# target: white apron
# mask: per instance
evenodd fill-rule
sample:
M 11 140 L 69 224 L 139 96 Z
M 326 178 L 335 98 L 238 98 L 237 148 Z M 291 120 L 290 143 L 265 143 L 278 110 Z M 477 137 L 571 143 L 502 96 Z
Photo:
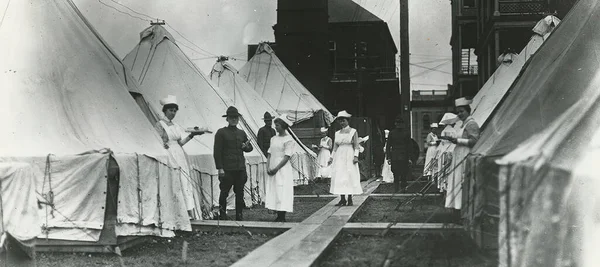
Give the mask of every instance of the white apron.
M 271 210 L 280 211 L 293 212 L 294 191 L 293 187 L 294 183 L 293 169 L 289 160 L 275 175 L 266 177 L 265 191 L 266 189 L 265 207 Z M 293 154 L 295 142 L 290 135 L 280 136 L 278 134 L 271 138 L 271 144 L 268 153 L 270 153 L 269 168 L 277 166 L 286 155 L 291 157 Z
M 159 121 L 168 137 L 168 142 L 170 158 L 176 165 L 180 167 L 180 181 L 187 211 L 195 208 L 195 204 L 193 194 L 193 186 L 191 174 L 191 170 L 188 163 L 186 154 L 182 147 L 179 145 L 178 140 L 185 138 L 185 131 L 179 126 L 175 124 L 169 126 L 162 120 Z
M 346 194 L 362 194 L 363 192 L 360 180 L 360 176 L 358 163 L 353 163 L 354 155 L 354 149 L 352 139 L 356 131 L 356 130 L 351 127 L 349 133 L 341 133 L 341 131 L 337 131 L 335 135 L 335 143 L 338 147 L 333 157 L 333 162 L 331 166 L 332 175 L 330 192 L 333 194 L 345 195 Z
M 328 161 L 330 157 L 331 153 L 330 151 L 332 143 L 331 138 L 327 137 L 325 137 L 321 139 L 320 143 L 320 147 L 321 147 L 319 151 L 318 156 L 319 169 L 317 177 L 325 178 L 329 178 L 331 177 L 330 170 L 330 166 L 328 165 Z
M 438 138 L 435 134 L 431 133 L 429 133 L 426 140 L 427 140 L 427 149 L 423 174 L 425 176 L 432 176 L 434 168 L 436 167 L 436 163 L 431 161 L 437 156 L 437 145 L 432 145 L 429 143 L 435 142 L 439 139 Z

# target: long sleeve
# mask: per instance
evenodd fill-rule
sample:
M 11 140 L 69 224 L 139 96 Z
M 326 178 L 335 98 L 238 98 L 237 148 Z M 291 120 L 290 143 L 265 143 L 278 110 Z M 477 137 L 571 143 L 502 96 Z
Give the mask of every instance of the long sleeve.
M 244 147 L 242 150 L 247 153 L 253 151 L 253 147 L 251 143 L 248 143 L 248 146 Z M 240 130 L 243 135 L 243 142 L 247 142 L 248 141 L 248 137 L 247 137 L 246 133 Z
M 219 169 L 223 169 L 223 157 L 224 139 L 223 135 L 224 133 L 221 128 L 221 130 L 220 131 L 219 129 L 215 135 L 214 148 L 213 155 L 215 162 L 216 168 Z
M 477 142 L 479 138 L 480 134 L 480 129 L 478 125 L 475 121 L 469 121 L 465 126 L 463 137 L 463 138 L 457 140 L 458 143 L 469 147 L 473 147 Z

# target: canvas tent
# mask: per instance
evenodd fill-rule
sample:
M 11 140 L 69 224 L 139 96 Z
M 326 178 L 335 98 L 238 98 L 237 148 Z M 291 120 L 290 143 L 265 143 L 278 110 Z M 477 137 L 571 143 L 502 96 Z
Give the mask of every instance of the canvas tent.
M 170 166 L 159 136 L 132 99 L 127 90 L 135 88 L 135 84 L 120 61 L 70 0 L 52 1 L 2 1 L 0 5 L 7 10 L 0 28 L 1 39 L 0 80 L 5 97 L 0 98 L 0 113 L 6 115 L 4 127 L 0 131 L 0 159 L 2 163 L 1 180 L 5 186 L 2 190 L 2 208 L 18 207 L 23 218 L 13 217 L 11 212 L 3 214 L 3 222 L 10 219 L 5 230 L 10 232 L 16 222 L 23 231 L 31 233 L 41 230 L 44 240 L 58 240 L 85 241 L 76 244 L 90 244 L 109 245 L 117 236 L 140 235 L 174 236 L 173 230 L 192 230 L 182 199 L 180 184 L 172 181 L 179 171 Z M 13 187 L 12 182 L 20 184 L 18 197 L 13 194 L 5 194 L 4 189 Z M 39 222 L 29 222 L 25 218 L 34 218 L 33 211 L 39 212 Z M 31 206 L 33 191 L 41 208 Z M 19 238 L 19 233 L 10 233 Z M 32 237 L 27 233 L 24 238 Z
M 225 61 L 219 61 L 213 67 L 210 74 L 211 80 L 217 85 L 219 90 L 224 91 L 226 95 L 232 99 L 236 107 L 240 108 L 247 115 L 245 119 L 253 133 L 251 134 L 256 135 L 258 131 L 264 124 L 262 119 L 265 112 L 269 112 L 276 117 L 280 115 L 274 110 L 270 106 L 263 98 L 248 85 L 235 68 Z M 316 160 L 316 154 L 308 148 L 291 132 L 297 142 L 296 149 L 293 156 L 290 160 L 294 169 L 294 180 L 296 185 L 305 184 L 316 175 L 318 164 Z
M 520 53 L 516 55 L 512 54 L 506 54 L 501 63 L 493 74 L 481 88 L 473 99 L 472 108 L 472 117 L 480 126 L 484 125 L 517 77 L 527 61 L 538 49 L 551 33 L 555 26 L 559 24 L 560 20 L 553 16 L 549 16 L 539 21 L 532 30 L 533 34 L 527 45 L 522 49 Z
M 293 114 L 294 124 L 299 123 L 317 116 L 321 116 L 321 118 L 315 118 L 323 121 L 326 125 L 330 125 L 334 118 L 332 114 L 296 79 L 275 54 L 273 50 L 269 47 L 267 43 L 260 43 L 255 54 L 240 70 L 240 74 L 253 89 L 270 104 L 270 106 L 280 114 Z
M 139 44 L 124 58 L 124 63 L 131 71 L 140 84 L 140 89 L 154 115 L 155 119 L 162 115 L 162 108 L 159 101 L 168 95 L 173 95 L 177 97 L 179 109 L 174 121 L 183 127 L 204 126 L 215 132 L 221 127 L 225 127 L 227 123 L 223 117 L 228 106 L 233 105 L 233 101 L 216 87 L 193 63 L 176 44 L 174 38 L 160 24 L 148 28 L 141 32 Z M 203 218 L 211 217 L 213 209 L 218 204 L 219 192 L 217 171 L 213 160 L 214 134 L 203 134 L 184 146 L 191 167 L 194 171 L 190 175 L 198 187 L 195 193 L 197 197 L 196 205 L 198 209 L 203 211 Z M 248 181 L 246 187 L 246 204 L 261 202 L 260 192 L 266 172 L 266 158 L 259 150 L 255 139 L 245 117 L 249 114 L 244 114 L 238 127 L 242 128 L 248 135 L 255 149 L 250 153 L 245 154 L 247 162 Z M 233 191 L 229 203 L 233 203 Z
M 582 194 L 597 194 L 597 183 L 598 175 L 585 170 L 594 152 L 598 126 L 599 113 L 598 98 L 600 83 L 600 63 L 598 59 L 600 36 L 597 31 L 600 24 L 600 2 L 593 0 L 580 0 L 544 44 L 530 60 L 527 67 L 522 73 L 482 133 L 483 142 L 476 144 L 474 152 L 488 156 L 505 156 L 496 163 L 501 165 L 499 175 L 501 204 L 499 245 L 501 250 L 500 258 L 502 266 L 554 266 L 560 263 L 581 264 L 581 251 L 590 252 L 589 243 L 581 242 L 580 237 L 597 235 L 597 230 L 588 228 L 591 224 L 585 218 L 597 212 L 588 208 L 597 206 L 597 197 Z M 579 205 L 580 198 L 590 200 L 583 206 Z

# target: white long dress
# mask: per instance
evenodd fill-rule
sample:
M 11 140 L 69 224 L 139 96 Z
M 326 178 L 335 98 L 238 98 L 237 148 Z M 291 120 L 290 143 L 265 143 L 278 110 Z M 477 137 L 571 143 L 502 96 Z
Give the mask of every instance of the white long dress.
M 275 175 L 267 177 L 265 187 L 266 192 L 265 205 L 267 209 L 279 211 L 293 212 L 294 188 L 293 190 L 294 182 L 293 169 L 289 160 Z M 271 144 L 268 153 L 270 154 L 269 167 L 273 168 L 278 165 L 285 156 L 293 156 L 294 147 L 296 143 L 290 135 L 286 134 L 285 136 L 276 135 L 271 138 Z
M 385 157 L 382 169 L 382 181 L 386 183 L 393 183 L 394 179 L 393 173 L 391 170 L 391 166 L 388 162 L 387 154 L 385 153 L 385 149 L 387 145 L 387 141 L 383 148 Z
M 451 151 L 452 153 L 452 161 L 450 170 L 448 170 L 447 175 L 447 183 L 445 205 L 446 208 L 460 209 L 462 205 L 462 168 L 463 164 L 456 153 L 458 146 L 454 143 Z M 462 127 L 463 123 L 459 121 L 454 127 L 455 135 L 452 137 L 459 138 L 462 136 L 464 128 Z
M 440 144 L 437 149 L 438 149 L 438 167 L 436 171 L 433 175 L 436 175 L 438 178 L 438 187 L 441 192 L 447 190 L 448 186 L 448 173 L 453 169 L 452 162 L 452 157 L 455 145 L 451 142 L 447 140 L 441 140 Z M 457 136 L 455 128 L 459 126 L 447 125 L 440 135 L 445 136 L 455 137 Z M 463 123 L 459 122 L 457 124 L 461 125 Z
M 345 195 L 346 194 L 362 194 L 363 192 L 360 182 L 359 166 L 353 162 L 354 156 L 355 145 L 353 141 L 353 138 L 356 133 L 355 129 L 347 127 L 336 132 L 335 137 L 335 144 L 334 148 L 331 178 L 331 185 L 330 192 L 333 194 Z M 349 131 L 346 133 L 342 133 L 342 131 Z
M 193 193 L 193 186 L 191 174 L 191 170 L 188 163 L 187 156 L 181 145 L 179 144 L 178 140 L 185 138 L 186 134 L 185 130 L 180 126 L 174 123 L 169 125 L 163 120 L 158 121 L 167 135 L 168 139 L 167 143 L 169 147 L 168 149 L 170 158 L 176 165 L 180 167 L 180 180 L 182 189 L 182 193 L 185 201 L 186 209 L 191 210 L 195 208 L 195 205 Z
M 453 164 L 454 168 L 454 172 L 449 175 L 449 185 L 453 186 L 448 192 L 446 196 L 446 207 L 457 209 L 461 209 L 463 203 L 462 199 L 463 195 L 463 184 L 465 175 L 466 158 L 472 149 L 468 146 L 459 144 L 454 149 Z M 479 127 L 472 117 L 468 117 L 463 123 L 457 133 L 457 137 L 465 139 L 474 138 L 476 141 L 479 137 Z
M 332 143 L 332 139 L 327 136 L 326 136 L 321 139 L 320 144 L 320 149 L 318 155 L 319 170 L 318 173 L 317 177 L 325 178 L 329 178 L 331 177 L 330 166 L 328 165 L 328 161 L 331 155 L 330 148 L 331 150 Z
M 436 142 L 438 139 L 437 135 L 433 133 L 429 133 L 426 139 L 427 143 L 427 148 L 423 173 L 424 176 L 429 176 L 434 177 L 432 176 L 434 168 L 436 167 L 436 163 L 432 161 L 436 156 L 437 154 L 437 146 Z

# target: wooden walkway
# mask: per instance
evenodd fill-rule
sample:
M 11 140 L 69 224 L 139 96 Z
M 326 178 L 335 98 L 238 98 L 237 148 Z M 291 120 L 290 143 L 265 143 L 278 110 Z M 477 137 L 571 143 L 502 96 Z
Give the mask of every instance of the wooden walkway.
M 380 183 L 372 180 L 363 183 L 365 194 L 353 196 L 354 206 L 350 206 L 336 207 L 335 204 L 340 200 L 336 198 L 308 218 L 284 233 L 272 239 L 253 251 L 245 257 L 241 259 L 232 266 L 244 267 L 249 266 L 312 266 L 322 254 L 336 239 L 341 231 L 351 218 L 357 212 L 368 197 L 377 187 Z

